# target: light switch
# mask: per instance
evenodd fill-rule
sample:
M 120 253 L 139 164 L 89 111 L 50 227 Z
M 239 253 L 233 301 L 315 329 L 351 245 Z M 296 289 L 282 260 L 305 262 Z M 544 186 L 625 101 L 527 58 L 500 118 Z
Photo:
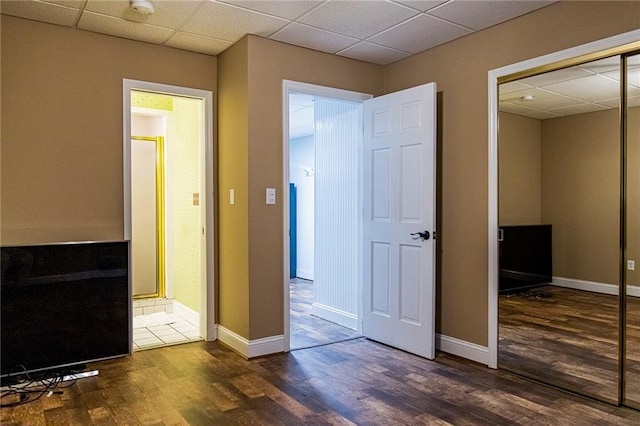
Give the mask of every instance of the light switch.
M 276 189 L 274 188 L 266 188 L 266 204 L 269 205 L 275 205 L 276 203 Z
M 198 206 L 200 204 L 199 193 L 193 193 L 193 204 L 194 206 Z
M 229 201 L 230 205 L 235 205 L 235 188 L 234 190 L 233 188 L 229 190 Z

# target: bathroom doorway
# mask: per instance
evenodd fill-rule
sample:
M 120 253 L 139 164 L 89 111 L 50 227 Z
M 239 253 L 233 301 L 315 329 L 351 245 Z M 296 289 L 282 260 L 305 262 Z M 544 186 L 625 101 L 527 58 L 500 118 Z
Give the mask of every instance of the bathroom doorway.
M 213 319 L 213 300 L 211 264 L 212 236 L 212 201 L 210 196 L 211 154 L 210 97 L 187 95 L 177 88 L 157 87 L 152 88 L 138 82 L 132 82 L 125 89 L 125 139 L 125 238 L 131 240 L 132 346 L 135 351 L 205 339 L 216 339 L 215 327 L 209 328 L 207 318 Z

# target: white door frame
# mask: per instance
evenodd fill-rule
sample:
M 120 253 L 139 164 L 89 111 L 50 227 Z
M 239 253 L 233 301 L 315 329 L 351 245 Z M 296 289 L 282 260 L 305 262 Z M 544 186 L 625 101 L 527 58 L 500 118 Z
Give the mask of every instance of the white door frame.
M 498 117 L 499 111 L 498 80 L 502 77 L 553 64 L 557 64 L 571 59 L 593 54 L 629 44 L 636 43 L 640 40 L 640 29 L 546 55 L 489 71 L 488 76 L 488 112 L 488 166 L 489 170 L 488 177 L 488 363 L 489 368 L 498 368 L 498 243 Z
M 204 186 L 205 200 L 205 217 L 204 226 L 205 238 L 202 270 L 206 271 L 206 279 L 202 280 L 201 293 L 200 320 L 200 331 L 204 338 L 209 341 L 217 339 L 217 327 L 215 323 L 214 240 L 214 189 L 213 156 L 213 96 L 211 91 L 202 90 L 170 85 L 127 79 L 123 79 L 123 151 L 124 239 L 131 240 L 131 149 L 130 145 L 131 135 L 131 91 L 135 90 L 200 99 L 204 101 L 204 129 L 205 135 L 204 144 L 205 182 Z
M 290 179 L 289 160 L 290 141 L 289 136 L 289 96 L 291 92 L 301 93 L 357 102 L 362 102 L 373 97 L 369 94 L 287 80 L 283 80 L 283 187 L 282 203 L 283 213 L 283 262 L 284 314 L 284 352 L 290 351 L 290 273 L 289 216 L 289 183 Z M 358 318 L 361 319 L 362 301 L 358 301 Z M 361 276 L 358 283 L 358 295 L 362 290 Z M 363 269 L 359 251 L 359 261 L 358 270 Z

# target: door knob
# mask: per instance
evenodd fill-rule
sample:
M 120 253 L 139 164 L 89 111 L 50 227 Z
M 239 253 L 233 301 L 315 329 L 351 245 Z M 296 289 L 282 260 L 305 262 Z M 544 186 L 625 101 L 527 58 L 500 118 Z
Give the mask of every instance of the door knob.
M 418 236 L 423 240 L 428 240 L 430 239 L 430 235 L 429 231 L 425 230 L 425 231 L 414 233 L 409 234 L 412 236 Z M 416 239 L 418 238 L 413 238 Z

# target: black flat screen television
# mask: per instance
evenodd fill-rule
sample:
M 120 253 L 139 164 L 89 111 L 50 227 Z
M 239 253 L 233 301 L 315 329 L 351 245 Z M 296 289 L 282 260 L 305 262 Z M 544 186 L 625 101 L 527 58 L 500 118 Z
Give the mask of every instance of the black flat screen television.
M 499 244 L 499 294 L 512 294 L 522 292 L 551 283 L 553 279 L 552 256 L 552 225 L 538 225 L 501 226 L 502 239 Z
M 0 381 L 11 382 L 11 377 L 28 372 L 59 369 L 81 365 L 94 361 L 123 356 L 130 353 L 130 335 L 129 243 L 125 241 L 111 242 L 61 243 L 24 246 L 1 246 L 0 317 Z

